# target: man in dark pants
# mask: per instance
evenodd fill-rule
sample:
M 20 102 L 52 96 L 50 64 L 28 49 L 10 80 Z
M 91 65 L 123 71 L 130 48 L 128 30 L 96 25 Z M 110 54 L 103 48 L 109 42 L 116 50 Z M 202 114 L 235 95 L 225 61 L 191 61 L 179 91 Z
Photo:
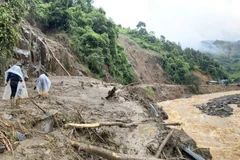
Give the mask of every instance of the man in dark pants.
M 6 87 L 8 83 L 10 80 L 11 93 L 10 97 L 10 101 L 12 106 L 14 105 L 15 97 L 18 86 L 18 83 L 21 82 L 22 84 L 23 89 L 25 86 L 23 80 L 18 74 L 11 72 L 9 72 L 7 76 L 6 82 L 5 85 Z M 19 97 L 16 101 L 16 105 L 19 105 L 20 101 Z M 20 70 L 21 70 L 19 66 L 15 66 L 14 65 L 15 69 Z

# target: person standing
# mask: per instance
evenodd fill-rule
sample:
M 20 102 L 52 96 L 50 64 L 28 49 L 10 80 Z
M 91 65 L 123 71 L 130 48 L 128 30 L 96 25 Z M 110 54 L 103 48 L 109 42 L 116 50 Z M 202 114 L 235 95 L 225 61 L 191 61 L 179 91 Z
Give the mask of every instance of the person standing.
M 15 99 L 16 99 L 16 105 L 19 105 L 20 103 L 20 99 L 28 97 L 27 89 L 26 88 L 25 83 L 22 72 L 20 67 L 16 65 L 13 66 L 5 72 L 5 88 L 3 96 L 3 100 L 4 98 L 6 100 L 10 98 L 10 99 L 11 106 L 13 106 L 15 102 Z M 16 97 L 18 98 L 14 98 Z M 17 96 L 16 95 L 17 93 Z

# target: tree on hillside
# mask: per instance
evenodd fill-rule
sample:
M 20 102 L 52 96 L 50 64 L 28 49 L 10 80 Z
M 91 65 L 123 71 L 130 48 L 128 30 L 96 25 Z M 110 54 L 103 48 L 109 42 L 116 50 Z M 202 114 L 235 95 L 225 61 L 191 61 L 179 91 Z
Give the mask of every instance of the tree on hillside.
M 161 35 L 160 38 L 161 41 L 165 41 L 165 36 Z
M 141 27 L 145 28 L 146 26 L 146 24 L 144 22 L 140 21 L 139 21 L 136 27 L 138 28 L 136 29 L 143 28 Z
M 154 31 L 150 31 L 149 33 L 151 36 L 155 36 L 155 32 Z

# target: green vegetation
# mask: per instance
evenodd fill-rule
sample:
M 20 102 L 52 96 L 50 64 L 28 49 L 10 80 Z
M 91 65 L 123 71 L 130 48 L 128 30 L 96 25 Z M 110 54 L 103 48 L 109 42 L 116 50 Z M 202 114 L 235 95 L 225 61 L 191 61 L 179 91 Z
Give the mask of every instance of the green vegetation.
M 122 46 L 120 46 L 117 42 L 118 31 L 116 25 L 110 20 L 106 18 L 105 11 L 101 8 L 97 9 L 92 6 L 93 0 L 44 0 L 44 4 L 42 0 L 13 0 L 11 1 L 3 2 L 0 7 L 1 12 L 0 19 L 0 27 L 3 26 L 0 30 L 0 37 L 1 51 L 10 52 L 14 49 L 18 39 L 18 30 L 15 24 L 18 24 L 23 17 L 26 10 L 27 14 L 24 18 L 30 22 L 35 23 L 45 32 L 52 31 L 66 33 L 71 40 L 70 44 L 73 51 L 82 63 L 86 65 L 97 78 L 104 78 L 103 68 L 107 68 L 109 72 L 116 81 L 125 84 L 130 83 L 134 81 L 134 75 L 131 66 L 128 62 L 127 57 Z
M 147 92 L 148 95 L 153 96 L 155 95 L 154 90 L 153 91 L 152 87 L 147 87 L 143 89 Z
M 11 57 L 11 56 L 16 45 L 18 41 L 19 37 L 19 27 L 21 20 L 21 18 L 25 15 L 27 7 L 24 2 L 24 0 L 12 0 L 10 1 L 4 2 L 0 2 L 0 48 L 0 54 L 1 58 L 3 56 Z
M 205 74 L 210 74 L 213 78 L 215 80 L 226 78 L 227 76 L 218 63 L 202 53 L 189 48 L 182 50 L 180 44 L 168 41 L 164 36 L 156 37 L 153 31 L 148 32 L 146 29 L 146 24 L 140 21 L 137 25 L 137 28 L 132 30 L 118 26 L 111 20 L 106 18 L 105 11 L 101 8 L 95 8 L 92 6 L 93 0 L 87 0 L 12 0 L 8 1 L 0 2 L 0 9 L 1 13 L 0 18 L 0 55 L 11 55 L 18 40 L 19 28 L 21 20 L 24 18 L 31 23 L 34 23 L 38 26 L 45 32 L 59 32 L 63 33 L 69 37 L 71 48 L 81 62 L 90 69 L 93 74 L 99 79 L 103 79 L 105 75 L 104 70 L 107 70 L 117 82 L 124 84 L 130 83 L 134 81 L 134 76 L 131 65 L 128 62 L 127 55 L 125 54 L 122 46 L 118 44 L 117 39 L 119 32 L 128 36 L 134 40 L 140 46 L 158 53 L 163 58 L 162 66 L 171 80 L 177 84 L 184 84 L 198 86 L 200 83 L 199 79 L 191 72 L 196 69 Z
M 137 25 L 135 29 L 123 28 L 119 25 L 119 32 L 128 36 L 132 39 L 139 45 L 144 48 L 158 52 L 163 58 L 162 66 L 165 71 L 169 77 L 174 83 L 179 84 L 194 85 L 197 89 L 200 84 L 199 78 L 194 75 L 191 71 L 197 70 L 206 75 L 210 74 L 214 80 L 219 80 L 225 78 L 227 78 L 227 74 L 223 70 L 223 69 L 217 61 L 215 61 L 205 54 L 190 48 L 182 49 L 180 44 L 177 44 L 173 42 L 168 41 L 165 37 L 161 35 L 159 39 L 156 37 L 153 31 L 147 32 L 145 23 L 140 21 Z

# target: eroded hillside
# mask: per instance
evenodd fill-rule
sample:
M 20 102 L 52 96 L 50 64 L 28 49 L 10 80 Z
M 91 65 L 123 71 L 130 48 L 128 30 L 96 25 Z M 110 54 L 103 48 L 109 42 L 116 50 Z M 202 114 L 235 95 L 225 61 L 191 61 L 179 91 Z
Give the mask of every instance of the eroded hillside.
M 164 72 L 161 66 L 162 60 L 160 56 L 160 54 L 156 53 L 153 51 L 147 50 L 140 47 L 133 41 L 129 38 L 128 37 L 123 35 L 119 35 L 118 39 L 119 43 L 123 45 L 124 49 L 128 56 L 128 59 L 130 63 L 131 64 L 137 81 L 141 83 L 149 84 L 156 83 L 160 83 L 169 84 L 170 82 L 168 78 Z

